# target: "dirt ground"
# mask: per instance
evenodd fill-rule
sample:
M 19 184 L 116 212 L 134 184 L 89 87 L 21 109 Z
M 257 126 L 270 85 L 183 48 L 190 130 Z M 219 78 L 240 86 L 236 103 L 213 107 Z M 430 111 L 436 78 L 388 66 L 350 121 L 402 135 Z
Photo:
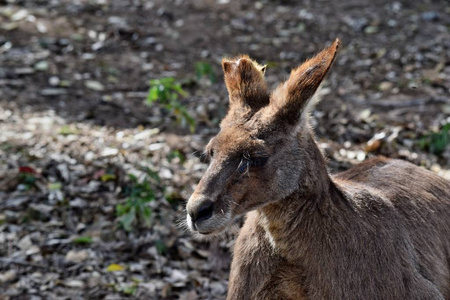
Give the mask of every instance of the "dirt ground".
M 245 53 L 267 66 L 266 77 L 271 88 L 286 79 L 291 69 L 339 37 L 342 41 L 342 48 L 321 92 L 323 96 L 312 118 L 319 143 L 330 160 L 330 172 L 342 171 L 375 154 L 405 159 L 450 179 L 450 146 L 436 155 L 423 142 L 450 121 L 450 5 L 449 1 L 321 0 L 312 1 L 186 0 L 165 1 L 135 0 L 0 0 L 0 299 L 225 299 L 231 248 L 238 224 L 220 239 L 200 242 L 183 229 L 184 204 L 207 166 L 197 158 L 210 138 L 218 131 L 218 122 L 227 110 L 227 97 L 220 66 L 220 58 Z M 130 173 L 142 178 L 146 166 L 157 172 L 161 180 L 152 186 L 156 199 L 149 204 L 152 210 L 151 225 L 147 228 L 136 226 L 130 233 L 117 225 L 116 205 L 125 203 Z M 177 125 L 170 113 L 160 106 L 145 104 L 150 79 L 175 77 L 189 94 L 181 100 L 197 123 L 195 134 Z M 195 77 L 195 65 L 199 61 L 211 66 L 218 80 Z

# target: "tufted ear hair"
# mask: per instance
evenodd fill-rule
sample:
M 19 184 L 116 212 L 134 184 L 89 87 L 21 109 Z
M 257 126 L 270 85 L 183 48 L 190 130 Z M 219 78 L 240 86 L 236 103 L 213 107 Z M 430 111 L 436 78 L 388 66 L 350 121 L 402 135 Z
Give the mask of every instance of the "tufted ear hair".
M 250 59 L 246 54 L 233 59 L 222 59 L 222 65 L 226 86 L 229 94 L 230 110 L 238 106 L 243 107 L 248 107 L 252 110 L 257 110 L 269 104 L 269 95 L 264 77 L 266 66 L 262 66 Z
M 316 97 L 313 97 L 329 70 L 336 56 L 340 42 L 337 38 L 333 44 L 312 58 L 308 60 L 292 71 L 288 80 L 282 84 L 272 93 L 270 101 L 271 110 L 273 114 L 274 122 L 290 125 L 295 125 L 299 123 L 309 111 L 311 104 L 314 104 Z

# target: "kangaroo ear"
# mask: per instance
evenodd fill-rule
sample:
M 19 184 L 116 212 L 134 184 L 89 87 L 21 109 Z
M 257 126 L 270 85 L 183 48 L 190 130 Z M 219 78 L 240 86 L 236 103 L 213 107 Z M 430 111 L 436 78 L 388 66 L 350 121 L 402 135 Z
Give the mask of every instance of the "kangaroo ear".
M 289 79 L 278 87 L 273 93 L 271 97 L 271 106 L 274 105 L 275 120 L 292 125 L 296 125 L 299 121 L 301 116 L 306 115 L 309 110 L 309 103 L 314 104 L 313 96 L 329 70 L 335 58 L 340 42 L 337 38 L 333 44 L 302 64 L 291 72 Z
M 222 64 L 226 86 L 229 94 L 230 108 L 238 106 L 250 107 L 253 111 L 269 104 L 269 95 L 264 77 L 265 66 L 261 66 L 257 63 L 253 61 L 247 56 L 241 56 L 234 59 L 223 59 Z

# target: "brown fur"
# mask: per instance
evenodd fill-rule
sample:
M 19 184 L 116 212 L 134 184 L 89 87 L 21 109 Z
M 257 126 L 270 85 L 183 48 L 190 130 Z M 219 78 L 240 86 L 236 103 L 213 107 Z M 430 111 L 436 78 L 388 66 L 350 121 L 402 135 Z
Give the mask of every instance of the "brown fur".
M 316 144 L 313 133 L 303 112 L 334 60 L 339 43 L 337 42 L 293 71 L 287 82 L 279 86 L 268 98 L 260 67 L 247 57 L 224 61 L 225 80 L 230 94 L 230 111 L 222 123 L 220 132 L 207 146 L 206 152 L 211 158 L 211 163 L 188 203 L 188 223 L 192 230 L 208 235 L 224 230 L 237 216 L 247 214 L 246 220 L 235 244 L 227 299 L 450 299 L 450 183 L 433 173 L 403 161 L 380 158 L 371 159 L 345 172 L 332 176 L 328 174 L 325 160 Z M 196 219 L 207 202 L 213 203 L 211 215 L 202 220 Z M 249 163 L 262 158 L 268 158 L 264 166 Z

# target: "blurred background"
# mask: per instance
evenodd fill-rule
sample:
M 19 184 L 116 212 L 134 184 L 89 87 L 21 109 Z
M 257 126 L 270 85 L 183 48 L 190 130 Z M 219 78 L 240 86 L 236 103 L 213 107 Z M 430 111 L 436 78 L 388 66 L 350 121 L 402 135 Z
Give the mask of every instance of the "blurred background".
M 227 96 L 220 65 L 221 57 L 248 54 L 262 64 L 267 64 L 266 78 L 271 88 L 287 78 L 291 69 L 339 37 L 342 41 L 342 48 L 321 92 L 324 98 L 312 115 L 318 141 L 330 161 L 330 172 L 345 170 L 371 156 L 380 155 L 405 159 L 450 179 L 450 5 L 449 1 L 319 0 L 312 1 L 274 0 L 172 0 L 0 0 L 0 294 L 2 299 L 124 299 L 225 299 L 231 247 L 238 224 L 221 238 L 210 241 L 199 241 L 184 230 L 184 204 L 207 166 L 198 159 L 207 141 L 218 131 L 218 125 L 227 110 Z

